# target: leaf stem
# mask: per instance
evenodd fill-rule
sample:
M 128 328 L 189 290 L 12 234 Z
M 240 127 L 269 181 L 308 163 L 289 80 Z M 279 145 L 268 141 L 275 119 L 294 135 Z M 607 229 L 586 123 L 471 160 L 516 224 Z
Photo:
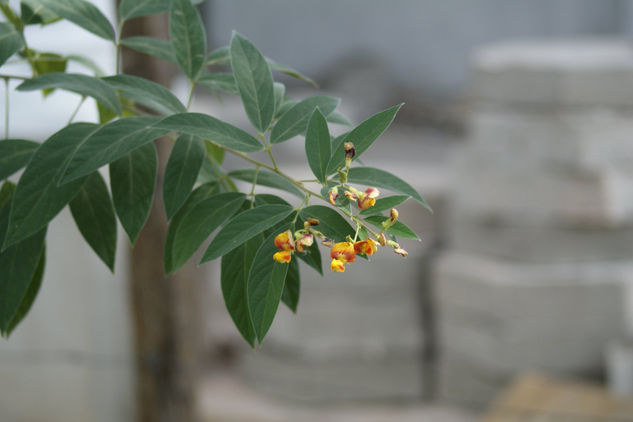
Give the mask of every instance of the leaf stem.
M 86 96 L 82 96 L 80 101 L 70 117 L 68 123 L 67 123 L 68 125 L 72 123 L 73 120 L 76 116 L 79 110 L 83 104 L 86 98 Z
M 11 79 L 22 80 L 26 80 L 30 78 L 25 76 L 12 75 L 8 75 L 4 74 L 6 75 L 0 75 L 0 78 L 7 80 Z
M 189 109 L 192 101 L 194 88 L 195 86 L 195 82 L 191 81 L 187 98 L 186 108 Z
M 271 150 L 271 146 L 268 142 L 264 134 L 262 133 L 258 133 L 258 137 L 262 142 L 265 148 L 265 150 L 268 154 L 274 169 L 274 171 L 278 171 L 278 167 Z
M 124 22 L 126 21 L 120 21 L 117 26 L 117 29 L 115 37 L 116 37 L 115 42 L 115 74 L 119 75 L 120 71 L 120 58 L 121 54 L 120 47 L 120 39 L 123 28 Z
M 254 193 L 258 175 L 260 167 L 261 166 L 257 165 L 254 172 L 253 180 L 251 189 L 250 193 L 251 199 L 250 209 L 254 207 L 254 202 L 255 198 Z
M 10 104 L 9 93 L 9 79 L 6 78 L 4 79 L 5 83 L 5 128 L 4 135 L 5 139 L 9 137 L 9 108 Z

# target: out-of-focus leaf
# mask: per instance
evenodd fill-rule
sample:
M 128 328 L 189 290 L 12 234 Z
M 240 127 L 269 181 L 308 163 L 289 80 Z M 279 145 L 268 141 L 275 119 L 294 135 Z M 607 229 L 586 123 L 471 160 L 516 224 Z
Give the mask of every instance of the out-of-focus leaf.
M 12 25 L 6 22 L 0 22 L 0 66 L 6 62 L 6 60 L 19 51 L 23 46 L 23 42 L 21 36 Z
M 402 203 L 411 197 L 408 195 L 395 195 L 377 199 L 374 206 L 360 211 L 360 215 L 372 215 L 381 213 L 381 212 L 392 208 Z
M 318 88 L 318 84 L 314 81 L 306 76 L 291 68 L 287 66 L 280 64 L 276 62 L 271 59 L 267 59 L 269 65 L 271 69 L 282 72 L 283 73 L 294 78 L 301 80 L 317 88 Z
M 224 46 L 216 49 L 211 52 L 206 56 L 204 65 L 206 66 L 217 65 L 230 64 L 230 57 L 229 46 Z
M 293 259 L 288 265 L 289 265 L 285 281 L 281 301 L 294 313 L 296 313 L 298 305 L 300 293 L 300 274 L 298 261 Z
M 348 117 L 337 111 L 334 111 L 327 116 L 327 120 L 328 122 L 342 125 L 351 127 L 354 126 L 354 125 Z
M 36 24 L 40 24 L 43 26 L 57 21 L 61 18 L 44 7 L 41 0 L 20 0 L 20 16 L 24 25 Z

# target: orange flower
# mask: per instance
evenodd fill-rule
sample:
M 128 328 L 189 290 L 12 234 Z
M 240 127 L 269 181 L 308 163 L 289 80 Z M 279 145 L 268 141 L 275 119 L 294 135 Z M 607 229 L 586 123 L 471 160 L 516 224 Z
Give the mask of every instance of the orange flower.
M 340 260 L 336 259 L 333 259 L 331 262 L 331 271 L 336 272 L 345 272 L 345 267 L 344 263 Z
M 372 239 L 368 238 L 368 239 L 354 243 L 354 249 L 357 254 L 364 254 L 368 256 L 373 255 L 377 250 L 377 243 Z
M 335 260 L 339 260 L 344 263 L 355 262 L 355 256 L 354 245 L 350 242 L 339 242 L 334 245 L 330 253 L 330 257 Z
M 314 240 L 314 236 L 312 234 L 308 233 L 301 236 L 296 242 L 296 248 L 298 252 L 304 252 L 304 248 L 308 248 L 313 245 Z
M 283 250 L 278 252 L 277 252 L 273 255 L 273 259 L 278 262 L 281 263 L 289 263 L 291 260 L 292 256 L 292 252 L 288 250 Z
M 294 251 L 294 243 L 291 230 L 287 230 L 286 232 L 283 232 L 277 235 L 274 240 L 274 243 L 277 248 L 283 251 Z

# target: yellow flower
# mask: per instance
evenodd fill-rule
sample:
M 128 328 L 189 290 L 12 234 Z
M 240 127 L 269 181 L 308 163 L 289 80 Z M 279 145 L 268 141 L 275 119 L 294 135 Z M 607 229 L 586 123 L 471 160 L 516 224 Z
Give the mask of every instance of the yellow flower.
M 375 205 L 376 199 L 379 195 L 379 190 L 373 187 L 368 187 L 365 192 L 358 196 L 357 204 L 359 209 L 366 209 L 371 207 Z
M 336 259 L 333 259 L 331 262 L 331 271 L 336 272 L 345 272 L 345 267 L 344 263 L 340 260 Z
M 330 203 L 334 206 L 335 204 L 335 202 L 338 196 L 338 189 L 337 187 L 333 187 L 328 193 L 328 198 Z
M 291 230 L 287 230 L 286 232 L 283 232 L 277 235 L 274 240 L 274 243 L 277 248 L 283 251 L 294 251 L 294 243 Z
M 285 232 L 279 233 L 274 240 L 275 246 L 281 250 L 273 255 L 274 260 L 280 263 L 289 263 L 291 260 L 293 251 L 295 250 L 294 243 L 292 233 L 289 229 Z
M 368 238 L 368 239 L 354 243 L 354 249 L 357 254 L 364 254 L 368 256 L 373 255 L 377 250 L 377 243 L 372 239 Z
M 281 263 L 289 263 L 291 260 L 292 256 L 292 252 L 288 250 L 283 250 L 278 252 L 277 252 L 273 255 L 273 259 L 278 262 Z
M 338 260 L 345 264 L 345 263 L 354 262 L 355 260 L 355 254 L 354 245 L 350 242 L 339 242 L 334 245 L 330 253 L 330 257 L 335 260 Z

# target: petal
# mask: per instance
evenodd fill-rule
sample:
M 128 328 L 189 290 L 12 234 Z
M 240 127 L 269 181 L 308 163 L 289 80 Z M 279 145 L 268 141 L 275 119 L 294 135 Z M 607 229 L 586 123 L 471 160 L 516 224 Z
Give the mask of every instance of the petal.
M 281 251 L 277 252 L 273 255 L 273 259 L 277 262 L 282 263 L 289 263 L 291 260 L 292 256 L 292 252 L 284 250 L 285 251 Z
M 290 230 L 285 231 L 287 232 L 283 232 L 277 235 L 274 240 L 274 243 L 277 248 L 284 251 L 289 251 L 294 250 L 294 243 L 292 239 L 292 234 Z
M 336 272 L 345 272 L 345 267 L 344 263 L 340 260 L 336 259 L 333 259 L 331 262 L 331 271 Z

